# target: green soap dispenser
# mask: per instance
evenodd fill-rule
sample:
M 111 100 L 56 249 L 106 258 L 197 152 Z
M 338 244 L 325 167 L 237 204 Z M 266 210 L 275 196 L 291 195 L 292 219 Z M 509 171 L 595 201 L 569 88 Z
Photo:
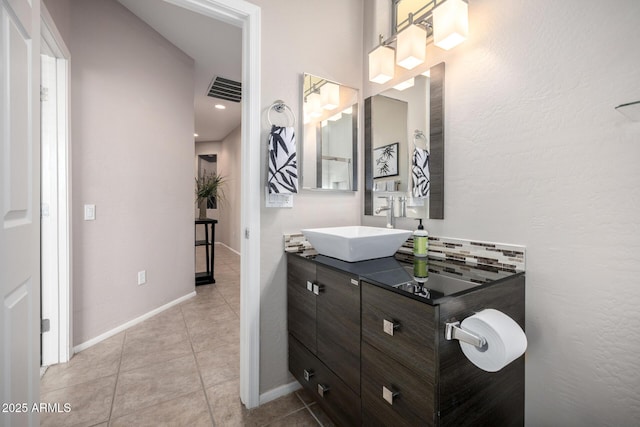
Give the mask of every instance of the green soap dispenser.
M 422 219 L 418 219 L 420 223 L 419 224 L 417 230 L 414 231 L 413 236 L 413 253 L 415 257 L 427 257 L 428 253 L 428 232 L 424 228 L 422 224 Z

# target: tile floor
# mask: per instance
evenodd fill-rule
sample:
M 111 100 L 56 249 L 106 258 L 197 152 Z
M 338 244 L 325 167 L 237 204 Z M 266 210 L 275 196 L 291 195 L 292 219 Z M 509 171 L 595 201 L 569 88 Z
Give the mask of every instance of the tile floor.
M 41 413 L 41 426 L 248 426 L 313 426 L 332 425 L 327 417 L 303 391 L 296 392 L 249 411 L 241 404 L 239 397 L 239 341 L 240 267 L 239 256 L 221 245 L 216 245 L 215 268 L 216 284 L 196 287 L 197 296 L 188 300 L 75 355 L 69 363 L 49 367 L 41 381 L 41 402 L 71 404 L 70 413 Z M 201 255 L 197 253 L 197 260 L 201 262 Z

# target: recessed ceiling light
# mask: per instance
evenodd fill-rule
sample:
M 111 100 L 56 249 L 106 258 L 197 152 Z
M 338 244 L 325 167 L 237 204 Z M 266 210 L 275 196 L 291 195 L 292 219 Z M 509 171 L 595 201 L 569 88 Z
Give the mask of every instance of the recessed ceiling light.
M 198 137 L 199 135 L 200 134 L 194 133 L 194 137 Z
M 221 104 L 216 104 L 214 107 L 217 109 L 223 110 L 226 109 L 226 106 L 225 106 Z

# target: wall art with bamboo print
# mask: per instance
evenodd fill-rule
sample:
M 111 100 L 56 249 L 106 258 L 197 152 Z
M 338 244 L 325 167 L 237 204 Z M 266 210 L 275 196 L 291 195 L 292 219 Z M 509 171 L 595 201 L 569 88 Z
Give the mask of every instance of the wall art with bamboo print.
M 391 144 L 379 147 L 374 149 L 373 157 L 374 163 L 374 178 L 379 178 L 399 175 L 398 168 L 398 163 L 399 143 L 397 142 Z

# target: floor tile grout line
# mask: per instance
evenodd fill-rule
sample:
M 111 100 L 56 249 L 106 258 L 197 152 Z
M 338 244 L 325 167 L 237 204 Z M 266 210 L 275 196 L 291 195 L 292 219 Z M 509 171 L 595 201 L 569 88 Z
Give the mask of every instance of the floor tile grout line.
M 308 405 L 300 395 L 298 392 L 295 392 L 295 393 L 299 400 L 303 403 L 305 409 L 306 408 L 308 410 L 311 415 L 316 421 L 318 424 L 318 425 L 322 427 L 323 425 L 322 423 L 313 412 L 311 409 L 311 405 Z M 315 402 L 312 402 L 312 404 L 315 404 Z
M 190 331 L 185 318 L 184 313 L 181 306 L 180 310 L 185 327 L 187 328 L 187 333 L 192 352 L 195 362 L 203 393 L 212 424 L 212 427 L 216 425 L 215 419 L 213 413 L 204 382 L 200 366 L 193 344 Z
M 109 425 L 111 422 L 111 418 L 113 413 L 113 409 L 115 401 L 115 397 L 117 392 L 117 388 L 120 374 L 120 368 L 121 368 L 125 345 L 127 337 L 127 333 L 125 329 L 123 340 L 122 340 L 120 356 L 118 363 L 118 368 L 116 374 L 116 378 L 112 396 L 111 405 L 107 422 Z
M 91 383 L 98 380 L 116 375 L 118 374 L 116 373 L 110 373 L 110 374 L 93 377 L 92 378 L 82 382 L 76 383 L 71 384 L 56 388 L 50 389 L 40 390 L 41 394 L 44 394 L 62 390 L 73 387 L 75 387 Z
M 187 354 L 178 355 L 170 358 L 157 361 L 148 362 L 143 365 L 125 369 L 125 370 L 120 369 L 120 373 L 126 373 L 151 366 L 157 365 L 169 362 L 181 358 L 188 356 L 188 352 Z M 189 338 L 182 341 L 189 341 L 189 344 L 192 344 Z M 171 346 L 179 344 L 180 343 L 175 343 Z
M 290 416 L 297 413 L 309 409 L 304 406 L 276 418 L 275 418 L 271 420 L 265 424 L 261 424 L 261 427 L 267 427 L 278 421 L 281 421 Z M 304 405 L 304 401 L 303 404 Z

